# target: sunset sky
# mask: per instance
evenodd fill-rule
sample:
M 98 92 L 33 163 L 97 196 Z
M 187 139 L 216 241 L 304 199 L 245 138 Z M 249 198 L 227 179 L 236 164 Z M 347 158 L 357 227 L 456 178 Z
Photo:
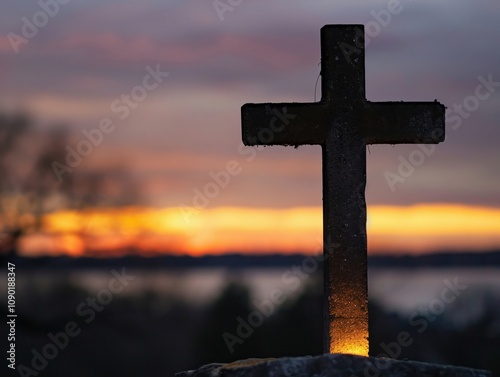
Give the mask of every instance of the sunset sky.
M 500 93 L 500 3 L 496 1 L 372 1 L 364 3 L 344 1 L 176 1 L 93 1 L 43 1 L 39 2 L 6 2 L 0 15 L 0 113 L 26 109 L 34 115 L 43 130 L 62 123 L 70 125 L 73 137 L 69 146 L 75 150 L 88 133 L 107 125 L 102 141 L 69 172 L 64 172 L 61 178 L 92 172 L 124 171 L 139 190 L 131 190 L 110 172 L 111 186 L 119 188 L 102 194 L 130 198 L 128 206 L 103 206 L 82 211 L 60 211 L 47 216 L 44 231 L 23 240 L 26 249 L 39 253 L 61 250 L 80 256 L 89 245 L 107 251 L 129 246 L 139 250 L 199 254 L 238 251 L 314 252 L 321 241 L 321 151 L 319 146 L 293 148 L 275 147 L 256 149 L 242 147 L 240 109 L 245 102 L 313 102 L 321 97 L 321 84 L 314 90 L 320 68 L 320 29 L 324 24 L 357 23 L 366 24 L 366 94 L 370 101 L 439 101 L 448 107 L 446 141 L 436 146 L 398 145 L 371 145 L 367 157 L 368 228 L 370 252 L 430 252 L 438 250 L 479 250 L 500 248 L 500 129 L 499 125 Z M 127 102 L 124 96 L 146 94 L 140 101 Z M 408 169 L 408 162 L 418 156 L 424 157 Z M 32 30 L 25 22 L 43 25 Z M 51 12 L 45 23 L 41 12 Z M 49 11 L 39 4 L 52 3 Z M 136 87 L 142 85 L 152 88 L 145 91 Z M 398 181 L 387 181 L 397 175 Z

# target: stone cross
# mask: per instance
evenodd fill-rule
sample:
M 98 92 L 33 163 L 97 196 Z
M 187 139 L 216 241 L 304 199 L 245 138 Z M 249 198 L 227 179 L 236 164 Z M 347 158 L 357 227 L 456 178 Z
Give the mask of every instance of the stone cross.
M 326 25 L 321 30 L 321 77 L 322 97 L 319 102 L 305 103 L 246 104 L 241 108 L 243 141 L 245 145 L 293 145 L 318 144 L 322 146 L 323 178 L 324 288 L 324 340 L 325 352 L 368 355 L 367 261 L 366 210 L 365 196 L 366 172 L 366 144 L 438 143 L 444 140 L 445 107 L 437 102 L 369 102 L 365 97 L 364 25 Z M 398 85 L 394 82 L 387 85 Z

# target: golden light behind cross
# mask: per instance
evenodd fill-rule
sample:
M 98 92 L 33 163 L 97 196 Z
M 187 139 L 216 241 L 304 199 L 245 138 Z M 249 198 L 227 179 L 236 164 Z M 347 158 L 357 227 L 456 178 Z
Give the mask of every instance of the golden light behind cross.
M 362 319 L 356 320 L 357 319 L 339 320 L 332 322 L 330 329 L 330 353 L 335 353 L 350 354 L 364 356 L 368 356 L 369 351 L 368 338 L 368 328 L 367 323 L 363 323 Z
M 365 293 L 367 288 L 363 281 L 355 283 L 339 282 L 340 287 L 333 287 L 328 298 L 328 320 L 329 326 L 328 330 L 329 352 L 334 353 L 351 354 L 363 356 L 368 356 L 369 350 L 369 345 L 368 308 Z M 343 276 L 348 280 L 347 273 Z

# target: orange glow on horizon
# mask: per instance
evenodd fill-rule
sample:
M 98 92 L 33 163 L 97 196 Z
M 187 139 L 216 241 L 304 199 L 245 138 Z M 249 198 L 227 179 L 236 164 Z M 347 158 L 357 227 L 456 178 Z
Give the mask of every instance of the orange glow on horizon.
M 143 254 L 152 253 L 187 254 L 195 256 L 232 252 L 253 253 L 277 252 L 282 253 L 320 253 L 322 249 L 322 209 L 318 207 L 300 207 L 284 209 L 233 207 L 221 207 L 189 212 L 176 207 L 163 209 L 137 207 L 87 209 L 79 212 L 65 211 L 52 213 L 44 216 L 42 233 L 26 237 L 21 246 L 25 254 L 66 254 L 78 256 L 88 253 L 100 253 L 104 256 L 113 255 L 131 251 Z M 439 250 L 476 250 L 500 248 L 500 208 L 477 207 L 453 204 L 420 204 L 412 206 L 371 206 L 368 210 L 367 228 L 370 253 L 397 252 L 422 253 Z

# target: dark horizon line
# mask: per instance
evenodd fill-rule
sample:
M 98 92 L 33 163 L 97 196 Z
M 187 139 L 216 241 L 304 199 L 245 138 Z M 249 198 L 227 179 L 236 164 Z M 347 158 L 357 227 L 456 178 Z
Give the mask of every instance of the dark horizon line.
M 133 254 L 111 257 L 105 257 L 85 256 L 81 257 L 63 256 L 40 256 L 34 257 L 16 256 L 12 258 L 1 258 L 11 261 L 21 268 L 77 269 L 96 268 L 104 268 L 116 266 L 153 268 L 157 269 L 208 268 L 222 267 L 241 268 L 270 268 L 287 267 L 302 264 L 306 259 L 316 257 L 302 253 L 288 254 L 275 253 L 254 255 L 237 253 L 230 254 L 197 256 L 183 255 L 154 255 L 144 256 Z M 413 255 L 409 254 L 399 255 L 388 254 L 368 255 L 368 268 L 387 267 L 407 268 L 430 267 L 500 267 L 500 250 L 493 250 L 477 252 L 463 250 L 459 252 L 439 252 L 431 254 Z

